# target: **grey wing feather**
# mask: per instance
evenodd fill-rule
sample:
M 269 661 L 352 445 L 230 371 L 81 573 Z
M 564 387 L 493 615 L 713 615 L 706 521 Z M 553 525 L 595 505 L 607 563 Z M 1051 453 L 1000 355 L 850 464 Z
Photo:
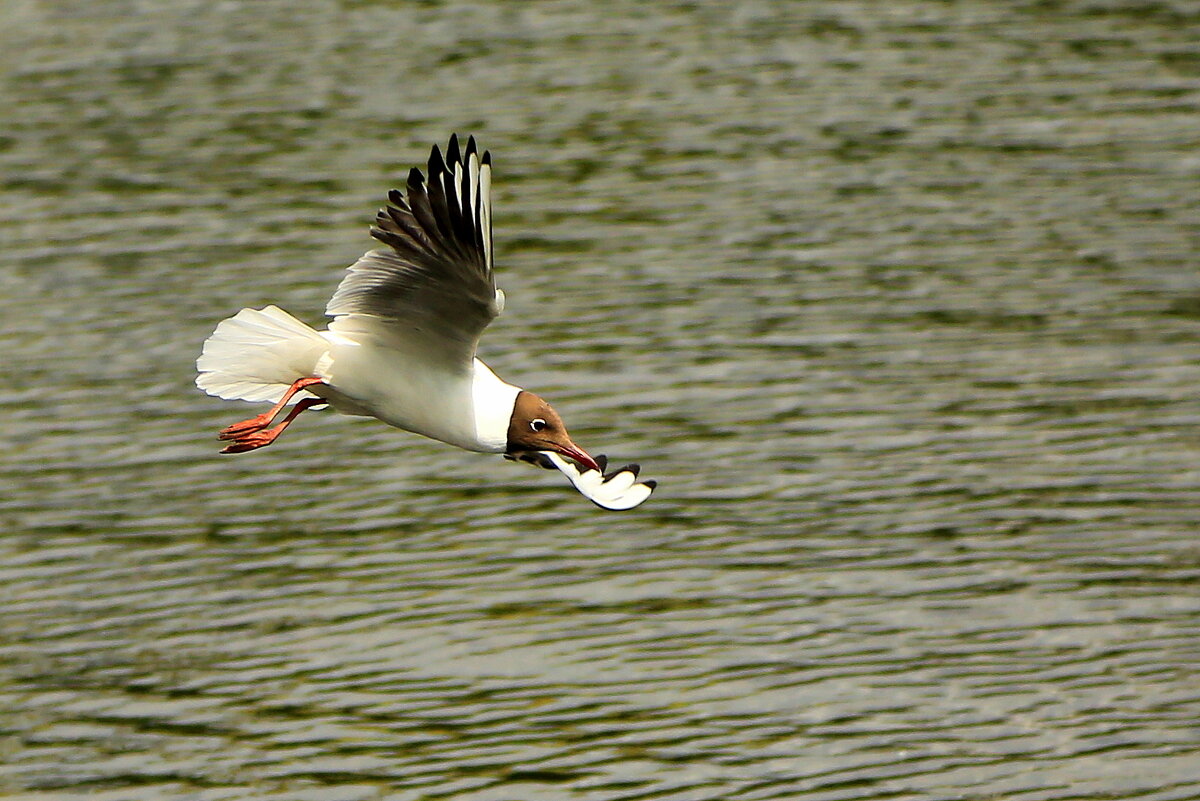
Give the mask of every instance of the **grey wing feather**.
M 473 136 L 461 152 L 456 134 L 451 137 L 445 160 L 437 146 L 431 150 L 427 178 L 415 167 L 410 173 L 405 192 L 390 191 L 387 206 L 378 212 L 370 235 L 389 247 L 370 251 L 353 264 L 325 309 L 329 316 L 362 315 L 381 318 L 401 336 L 425 336 L 470 358 L 483 330 L 503 309 L 503 293 L 497 291 L 493 277 L 490 196 L 491 153 L 479 155 Z

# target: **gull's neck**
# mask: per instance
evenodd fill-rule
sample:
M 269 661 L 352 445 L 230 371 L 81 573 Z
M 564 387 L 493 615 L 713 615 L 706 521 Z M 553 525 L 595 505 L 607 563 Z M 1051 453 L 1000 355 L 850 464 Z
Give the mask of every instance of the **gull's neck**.
M 508 448 L 508 429 L 520 388 L 504 382 L 485 364 L 477 358 L 473 361 L 472 392 L 472 401 L 477 449 L 485 452 L 504 453 Z

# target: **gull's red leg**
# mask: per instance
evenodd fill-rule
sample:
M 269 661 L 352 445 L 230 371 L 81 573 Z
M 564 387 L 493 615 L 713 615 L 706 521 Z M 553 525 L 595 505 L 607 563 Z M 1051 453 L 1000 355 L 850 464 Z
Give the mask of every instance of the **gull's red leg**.
M 298 380 L 291 385 L 279 401 L 269 410 L 252 418 L 228 426 L 219 433 L 218 438 L 222 440 L 235 440 L 247 433 L 258 431 L 269 426 L 274 419 L 284 408 L 292 397 L 297 393 L 312 385 L 321 383 L 322 379 L 314 377 L 306 377 Z
M 327 403 L 321 398 L 305 398 L 297 403 L 285 418 L 278 424 L 272 428 L 265 430 L 254 430 L 246 431 L 235 438 L 233 442 L 224 448 L 220 453 L 241 453 L 267 446 L 274 442 L 299 414 L 312 407 Z

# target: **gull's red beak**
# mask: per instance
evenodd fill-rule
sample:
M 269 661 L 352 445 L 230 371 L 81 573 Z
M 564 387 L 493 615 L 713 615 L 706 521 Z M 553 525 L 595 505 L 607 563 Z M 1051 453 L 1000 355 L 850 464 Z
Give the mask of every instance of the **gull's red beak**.
M 556 449 L 560 454 L 569 458 L 589 469 L 603 472 L 600 466 L 592 457 L 569 441 L 567 445 L 559 446 Z

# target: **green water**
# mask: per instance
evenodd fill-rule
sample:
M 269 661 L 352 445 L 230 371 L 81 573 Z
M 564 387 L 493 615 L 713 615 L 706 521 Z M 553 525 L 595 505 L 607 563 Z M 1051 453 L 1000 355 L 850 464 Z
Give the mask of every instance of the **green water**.
M 1200 11 L 1187 2 L 608 3 L 11 2 L 0 4 L 0 364 L 5 372 L 0 480 L 0 794 L 13 799 L 456 799 L 1179 799 L 1200 797 L 1200 547 L 1200 350 Z M 215 431 L 254 409 L 205 397 L 192 386 L 194 356 L 216 322 L 243 307 L 276 303 L 315 325 L 344 268 L 371 244 L 365 230 L 388 189 L 452 131 L 472 132 L 493 152 L 497 271 L 509 302 L 480 353 L 502 376 L 551 398 L 583 448 L 642 465 L 661 487 L 643 508 L 617 516 L 594 509 L 554 475 L 434 444 L 369 421 L 309 413 L 267 451 L 219 458 Z

